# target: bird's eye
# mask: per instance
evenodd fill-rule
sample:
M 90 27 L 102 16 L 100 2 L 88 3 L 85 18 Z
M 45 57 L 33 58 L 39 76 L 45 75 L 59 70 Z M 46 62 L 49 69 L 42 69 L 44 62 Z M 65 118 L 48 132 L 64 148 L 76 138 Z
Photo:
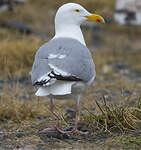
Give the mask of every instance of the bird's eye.
M 76 12 L 80 12 L 80 10 L 79 9 L 75 9 Z

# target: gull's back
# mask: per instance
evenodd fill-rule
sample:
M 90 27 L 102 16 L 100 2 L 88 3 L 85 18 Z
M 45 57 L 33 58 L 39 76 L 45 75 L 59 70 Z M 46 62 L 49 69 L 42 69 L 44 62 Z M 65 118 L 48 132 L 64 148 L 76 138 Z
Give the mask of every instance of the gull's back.
M 36 54 L 34 63 L 32 69 L 31 77 L 33 85 L 37 85 L 45 87 L 54 85 L 55 84 L 59 81 L 69 82 L 71 81 L 76 82 L 81 81 L 87 84 L 90 81 L 94 79 L 95 75 L 95 69 L 94 65 L 89 49 L 78 41 L 70 38 L 56 38 L 46 43 L 40 47 Z

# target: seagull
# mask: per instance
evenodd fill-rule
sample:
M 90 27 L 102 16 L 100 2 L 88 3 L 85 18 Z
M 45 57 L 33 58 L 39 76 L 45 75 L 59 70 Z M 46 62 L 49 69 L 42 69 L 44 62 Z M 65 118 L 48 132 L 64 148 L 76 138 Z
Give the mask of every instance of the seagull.
M 67 100 L 72 99 L 76 101 L 76 116 L 74 128 L 70 131 L 64 131 L 60 129 L 53 123 L 52 128 L 43 129 L 43 132 L 53 131 L 57 131 L 63 134 L 66 133 L 76 133 L 85 134 L 89 133 L 78 130 L 78 122 L 79 108 L 80 98 L 82 94 L 90 85 L 93 81 L 96 75 L 94 63 L 90 52 L 86 45 L 80 26 L 83 21 L 89 20 L 94 21 L 100 23 L 104 23 L 104 19 L 99 15 L 90 13 L 84 8 L 80 5 L 75 3 L 68 3 L 61 6 L 58 10 L 55 17 L 55 36 L 48 42 L 42 45 L 36 53 L 34 62 L 32 68 L 31 74 L 31 78 L 33 86 L 37 86 L 37 91 L 34 95 L 41 96 L 48 96 L 50 100 L 50 108 L 52 115 L 53 122 L 55 118 L 53 111 L 54 106 L 53 102 L 53 98 L 58 99 L 65 99 Z

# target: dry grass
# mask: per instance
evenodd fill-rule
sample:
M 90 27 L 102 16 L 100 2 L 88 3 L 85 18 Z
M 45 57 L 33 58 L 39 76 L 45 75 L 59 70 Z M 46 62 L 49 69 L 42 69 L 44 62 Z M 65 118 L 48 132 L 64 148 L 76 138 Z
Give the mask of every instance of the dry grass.
M 40 100 L 40 101 L 36 98 L 29 100 L 26 101 L 20 100 L 20 94 L 18 93 L 25 92 L 25 90 L 20 88 L 19 86 L 15 87 L 12 88 L 12 89 L 6 86 L 1 95 L 0 100 L 0 121 L 3 122 L 10 121 L 10 120 L 16 123 L 20 123 L 21 121 L 34 119 L 40 117 L 45 117 L 49 116 L 48 103 L 44 102 L 46 101 Z M 6 94 L 7 93 L 9 94 Z
M 4 77 L 12 77 L 20 75 L 28 75 L 28 73 L 31 69 L 32 63 L 33 63 L 33 59 L 37 49 L 38 49 L 41 44 L 41 42 L 37 40 L 33 40 L 33 39 L 26 37 L 22 37 L 24 38 L 20 40 L 14 39 L 16 40 L 12 40 L 6 39 L 8 40 L 2 40 L 0 43 L 1 43 L 0 50 L 0 61 L 1 71 L 0 69 L 1 78 Z
M 96 101 L 96 104 L 101 113 L 102 114 L 92 112 L 87 109 L 86 109 L 89 115 L 88 116 L 84 116 L 84 122 L 87 122 L 87 126 L 90 126 L 92 129 L 94 126 L 94 130 L 96 128 L 101 131 L 105 131 L 114 132 L 121 131 L 119 132 L 124 133 L 129 131 L 140 130 L 141 128 L 141 98 L 138 99 L 138 103 L 135 106 L 131 107 L 120 106 L 115 104 L 111 104 L 107 105 L 107 103 L 104 97 L 103 96 L 103 101 L 104 105 L 102 106 L 100 105 L 98 101 Z
M 102 96 L 94 95 L 91 96 L 92 92 L 87 91 L 85 94 L 85 99 L 87 98 L 88 99 L 84 101 L 84 106 L 82 106 L 80 118 L 80 125 L 85 128 L 85 127 L 95 133 L 96 130 L 100 132 L 102 132 L 107 131 L 112 133 L 116 132 L 119 133 L 127 133 L 132 131 L 136 131 L 141 129 L 141 97 L 136 98 L 136 100 L 134 100 L 134 104 L 131 105 L 132 101 L 135 97 L 134 96 L 130 96 L 126 98 L 122 96 L 119 96 L 117 100 L 119 101 L 118 104 L 114 100 L 113 102 L 109 101 L 106 100 L 104 96 L 103 95 L 103 100 L 98 99 Z M 40 117 L 44 120 L 51 120 L 50 112 L 49 107 L 49 102 L 45 99 L 40 98 L 40 101 L 37 97 L 33 97 L 26 101 L 20 100 L 20 93 L 25 93 L 27 89 L 21 89 L 19 85 L 13 87 L 12 89 L 6 85 L 0 98 L 0 121 L 3 122 L 11 121 L 15 124 L 16 123 L 21 123 L 28 120 L 28 124 L 32 124 L 35 119 L 35 122 L 40 122 Z M 72 120 L 67 119 L 64 111 L 66 107 L 75 107 L 75 102 L 59 101 L 55 101 L 55 114 L 57 118 L 56 122 L 60 127 L 69 126 L 72 124 Z

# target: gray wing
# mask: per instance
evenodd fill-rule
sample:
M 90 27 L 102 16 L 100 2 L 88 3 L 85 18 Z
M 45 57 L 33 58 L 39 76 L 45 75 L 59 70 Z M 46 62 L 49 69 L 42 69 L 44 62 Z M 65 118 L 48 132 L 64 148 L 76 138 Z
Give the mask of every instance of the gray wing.
M 34 85 L 42 85 L 46 86 L 47 85 L 52 84 L 57 80 L 78 81 L 82 81 L 87 82 L 92 79 L 95 75 L 95 69 L 93 61 L 91 57 L 91 55 L 87 47 L 82 44 L 78 41 L 70 38 L 58 38 L 52 40 L 40 47 L 36 54 L 34 63 L 32 69 L 31 77 L 33 86 Z

